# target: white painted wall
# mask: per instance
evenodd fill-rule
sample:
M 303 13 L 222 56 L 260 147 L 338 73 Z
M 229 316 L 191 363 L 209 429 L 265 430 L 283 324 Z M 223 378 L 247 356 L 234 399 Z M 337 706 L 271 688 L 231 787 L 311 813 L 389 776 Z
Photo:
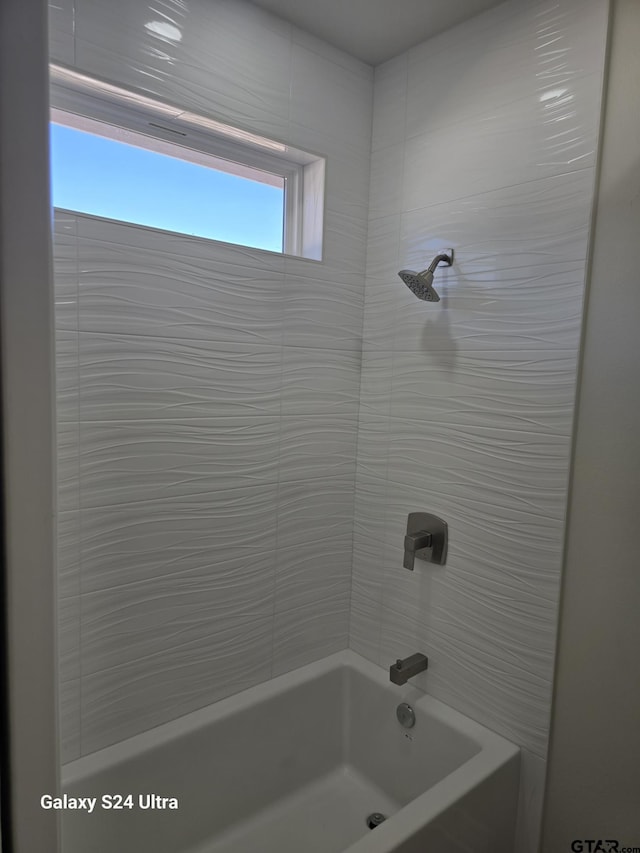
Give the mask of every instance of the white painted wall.
M 46 32 L 46 3 L 5 0 L 0 5 L 0 540 L 1 704 L 2 797 L 1 844 L 6 853 L 54 853 L 57 849 L 58 815 L 40 809 L 39 798 L 43 792 L 56 793 L 58 777 L 56 722 L 54 511 L 52 320 L 51 251 L 48 184 Z
M 183 35 L 179 43 L 163 41 L 144 27 L 151 15 L 149 3 L 132 1 L 72 0 L 52 5 L 51 58 L 188 108 L 328 156 L 324 261 L 319 263 L 61 213 L 55 223 L 60 515 L 59 530 L 61 661 L 64 760 L 70 760 L 347 646 L 355 464 L 372 106 L 372 69 L 241 0 L 198 0 L 162 5 Z
M 640 592 L 638 548 L 638 512 L 640 505 L 640 336 L 637 329 L 640 318 L 640 204 L 640 54 L 640 5 L 634 0 L 614 0 L 609 69 L 602 146 L 602 158 L 583 351 L 558 650 L 543 841 L 543 851 L 568 850 L 573 839 L 619 839 L 620 848 L 640 845 L 640 725 L 640 681 L 637 674 L 640 643 Z
M 418 650 L 430 654 L 430 671 L 414 681 L 428 692 L 518 743 L 524 751 L 518 851 L 536 851 L 547 744 L 579 340 L 595 170 L 608 6 L 600 0 L 517 1 L 502 5 L 376 68 L 362 377 L 356 491 L 351 647 L 383 666 Z M 418 562 L 413 574 L 402 568 L 403 537 L 409 511 L 432 511 L 450 522 L 450 551 L 445 568 Z M 442 301 L 435 305 L 417 301 L 396 276 L 400 268 L 422 269 L 445 246 L 456 249 L 455 267 L 435 274 Z

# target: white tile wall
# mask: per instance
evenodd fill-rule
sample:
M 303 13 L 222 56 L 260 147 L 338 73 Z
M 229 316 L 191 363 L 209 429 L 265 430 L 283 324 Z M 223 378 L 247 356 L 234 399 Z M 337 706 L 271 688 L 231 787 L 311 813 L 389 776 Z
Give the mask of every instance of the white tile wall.
M 232 614 L 211 619 L 206 630 L 194 639 L 192 634 L 183 642 L 176 642 L 169 648 L 143 652 L 142 657 L 124 658 L 113 665 L 93 673 L 83 674 L 81 700 L 81 743 L 83 752 L 88 753 L 177 717 L 269 678 L 272 670 L 271 649 L 273 630 L 273 617 L 242 617 Z
M 351 647 L 385 667 L 398 657 L 422 650 L 430 656 L 430 669 L 415 681 L 430 693 L 525 747 L 518 851 L 536 849 L 547 738 L 576 372 L 595 167 L 608 5 L 597 0 L 513 1 L 499 6 L 375 69 L 372 170 L 354 531 Z M 407 513 L 418 510 L 432 511 L 449 521 L 450 549 L 445 567 L 417 562 L 414 574 L 402 568 L 402 546 Z M 455 248 L 454 268 L 437 270 L 435 284 L 443 299 L 436 305 L 418 301 L 396 276 L 400 268 L 424 269 L 439 249 Z
M 60 212 L 55 217 L 59 509 L 58 542 L 62 698 L 63 758 L 68 761 L 348 645 L 356 442 L 367 222 L 373 69 L 240 0 L 201 0 L 163 4 L 162 16 L 182 33 L 179 43 L 160 38 L 146 27 L 155 13 L 143 0 L 51 2 L 51 58 L 232 123 L 327 155 L 325 261 L 319 263 Z
M 51 57 L 57 61 L 72 65 L 75 57 L 74 26 L 74 14 L 75 0 L 50 0 L 48 7 L 49 11 L 49 47 Z

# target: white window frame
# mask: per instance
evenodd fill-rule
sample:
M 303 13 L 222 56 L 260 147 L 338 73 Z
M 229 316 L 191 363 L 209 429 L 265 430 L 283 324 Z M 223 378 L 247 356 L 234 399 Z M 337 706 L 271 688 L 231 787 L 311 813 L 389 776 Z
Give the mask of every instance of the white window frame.
M 322 261 L 325 158 L 205 116 L 200 115 L 53 63 L 50 67 L 51 95 L 51 118 L 53 122 L 175 157 L 232 174 L 277 186 L 284 184 L 283 253 Z

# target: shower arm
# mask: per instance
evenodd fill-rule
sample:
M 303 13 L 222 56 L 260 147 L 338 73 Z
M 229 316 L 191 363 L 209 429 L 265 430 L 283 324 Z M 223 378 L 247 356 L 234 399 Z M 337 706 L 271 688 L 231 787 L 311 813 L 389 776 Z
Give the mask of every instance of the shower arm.
M 434 273 L 437 267 L 440 263 L 444 263 L 448 266 L 451 266 L 453 261 L 453 251 L 451 255 L 442 253 L 442 254 L 437 255 L 429 266 L 427 272 Z

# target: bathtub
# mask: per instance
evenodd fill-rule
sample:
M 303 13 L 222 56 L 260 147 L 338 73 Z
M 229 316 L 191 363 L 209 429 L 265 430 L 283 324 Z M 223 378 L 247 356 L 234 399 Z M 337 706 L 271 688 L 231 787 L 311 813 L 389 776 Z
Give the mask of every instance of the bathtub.
M 97 797 L 94 813 L 63 811 L 63 853 L 348 853 L 512 853 L 519 777 L 519 751 L 514 745 L 413 687 L 392 685 L 383 669 L 346 650 L 64 766 L 63 789 L 70 797 Z M 133 809 L 102 809 L 101 796 L 132 794 Z M 395 711 L 400 702 L 409 702 L 415 711 L 416 725 L 408 730 L 398 722 Z M 167 798 L 175 808 L 141 808 L 152 794 Z M 371 831 L 365 819 L 375 811 L 388 818 Z

